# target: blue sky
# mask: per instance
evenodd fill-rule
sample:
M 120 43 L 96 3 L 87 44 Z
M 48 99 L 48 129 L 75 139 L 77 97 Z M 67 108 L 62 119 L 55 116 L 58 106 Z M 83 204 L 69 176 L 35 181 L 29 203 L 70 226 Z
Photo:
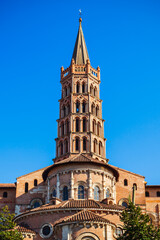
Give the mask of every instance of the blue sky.
M 101 99 L 103 99 L 103 117 L 105 121 L 106 152 L 111 164 L 145 176 L 148 184 L 160 184 L 159 172 L 160 164 L 160 13 L 160 2 L 155 0 L 151 1 L 133 0 L 127 1 L 123 0 L 89 1 L 65 1 L 19 0 L 11 1 L 0 1 L 0 110 L 0 182 L 14 182 L 17 177 L 51 164 L 55 154 L 55 139 L 57 135 L 57 125 L 56 120 L 59 116 L 59 107 L 58 100 L 61 94 L 60 77 L 60 68 L 63 64 L 65 68 L 69 66 L 78 30 L 78 10 L 82 8 L 82 26 L 92 66 L 96 68 L 99 64 L 101 71 Z

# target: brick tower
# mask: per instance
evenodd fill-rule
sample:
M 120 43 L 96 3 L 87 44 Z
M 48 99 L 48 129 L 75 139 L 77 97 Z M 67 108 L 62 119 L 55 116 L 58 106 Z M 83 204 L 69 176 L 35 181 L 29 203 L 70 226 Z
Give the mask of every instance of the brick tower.
M 90 156 L 98 160 L 106 162 L 107 160 L 105 157 L 105 143 L 106 139 L 104 137 L 104 121 L 102 118 L 102 101 L 100 98 L 99 90 L 100 82 L 100 68 L 95 69 L 91 66 L 87 49 L 82 29 L 82 20 L 80 17 L 79 22 L 79 27 L 76 41 L 70 66 L 66 70 L 61 66 L 61 73 L 62 95 L 60 101 L 60 109 L 58 123 L 58 138 L 56 138 L 56 159 L 53 160 L 56 162 L 72 156 L 82 153 Z

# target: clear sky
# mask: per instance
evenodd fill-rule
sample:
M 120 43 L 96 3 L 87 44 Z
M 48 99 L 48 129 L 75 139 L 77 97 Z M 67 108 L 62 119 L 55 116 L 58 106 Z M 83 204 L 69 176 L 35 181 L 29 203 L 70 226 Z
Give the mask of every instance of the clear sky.
M 149 0 L 106 0 L 102 1 L 88 0 L 75 1 L 35 0 L 0 0 L 0 7 L 0 182 L 14 182 L 17 177 L 27 173 L 52 164 L 52 160 L 55 156 L 55 139 L 57 135 L 57 125 L 56 120 L 59 116 L 59 105 L 58 100 L 61 96 L 60 75 L 60 66 L 69 67 L 78 29 L 78 10 L 82 8 L 82 26 L 92 66 L 96 68 L 99 64 L 101 71 L 101 98 L 103 102 L 103 117 L 105 121 L 106 152 L 111 164 L 145 176 L 148 184 L 160 184 L 160 73 L 160 0 Z

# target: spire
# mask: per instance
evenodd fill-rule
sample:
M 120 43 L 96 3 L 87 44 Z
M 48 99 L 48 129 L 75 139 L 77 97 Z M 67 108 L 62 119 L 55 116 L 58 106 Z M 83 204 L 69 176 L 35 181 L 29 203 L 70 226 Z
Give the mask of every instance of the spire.
M 85 41 L 83 33 L 81 24 L 82 20 L 83 19 L 79 18 L 79 28 L 76 41 L 73 53 L 72 59 L 74 59 L 75 63 L 76 64 L 81 65 L 86 64 L 87 59 L 89 59 L 89 57 Z

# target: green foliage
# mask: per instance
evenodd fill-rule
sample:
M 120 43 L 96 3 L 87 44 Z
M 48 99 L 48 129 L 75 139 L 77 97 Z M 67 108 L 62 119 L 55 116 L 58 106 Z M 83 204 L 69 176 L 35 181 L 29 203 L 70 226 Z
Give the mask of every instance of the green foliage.
M 23 238 L 21 234 L 22 233 L 20 233 L 15 229 L 14 228 L 16 225 L 13 220 L 14 216 L 14 214 L 10 214 L 9 209 L 8 211 L 8 206 L 5 206 L 0 213 L 0 240 L 22 240 Z
M 129 199 L 129 203 L 128 208 L 125 209 L 122 213 L 120 218 L 124 225 L 123 226 L 123 234 L 116 239 L 121 240 L 149 240 L 153 239 L 156 240 L 160 240 L 160 228 L 156 228 L 150 223 L 150 219 L 148 215 L 146 214 L 142 214 L 141 208 L 140 207 L 136 207 Z

